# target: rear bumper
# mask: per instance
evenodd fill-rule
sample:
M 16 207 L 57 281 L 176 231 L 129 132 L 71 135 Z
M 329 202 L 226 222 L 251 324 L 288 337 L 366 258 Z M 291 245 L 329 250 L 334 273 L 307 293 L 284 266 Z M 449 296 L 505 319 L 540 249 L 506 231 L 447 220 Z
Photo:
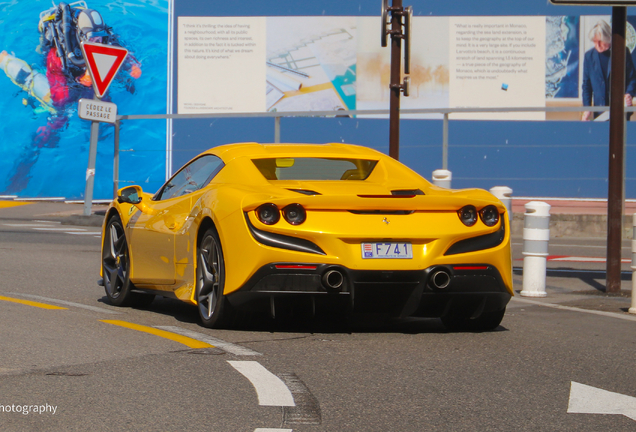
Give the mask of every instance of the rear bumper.
M 510 299 L 511 295 L 496 267 L 486 264 L 435 265 L 423 270 L 384 271 L 380 270 L 354 270 L 338 265 L 301 263 L 274 263 L 261 267 L 239 290 L 227 295 L 228 300 L 237 307 L 283 297 L 310 297 L 316 300 L 328 302 L 348 302 L 354 313 L 375 313 L 403 317 L 411 316 L 438 317 L 446 315 L 452 309 L 454 313 L 460 311 L 463 315 L 478 317 L 481 313 L 504 309 Z M 444 288 L 435 286 L 432 276 L 440 271 L 448 276 L 448 284 Z

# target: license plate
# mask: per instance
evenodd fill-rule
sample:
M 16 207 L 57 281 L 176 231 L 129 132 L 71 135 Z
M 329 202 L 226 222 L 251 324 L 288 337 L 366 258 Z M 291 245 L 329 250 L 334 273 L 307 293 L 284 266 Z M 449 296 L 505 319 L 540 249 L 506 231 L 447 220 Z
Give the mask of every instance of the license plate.
M 407 242 L 370 242 L 361 244 L 362 254 L 362 259 L 413 259 L 412 244 Z

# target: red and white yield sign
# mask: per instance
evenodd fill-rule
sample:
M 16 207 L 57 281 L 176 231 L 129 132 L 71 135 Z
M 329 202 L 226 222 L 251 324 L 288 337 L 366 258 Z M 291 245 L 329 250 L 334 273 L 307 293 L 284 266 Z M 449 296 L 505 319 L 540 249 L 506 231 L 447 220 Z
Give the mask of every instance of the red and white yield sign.
M 94 90 L 97 98 L 102 98 L 122 65 L 128 53 L 126 48 L 96 43 L 81 42 L 82 51 L 92 80 Z

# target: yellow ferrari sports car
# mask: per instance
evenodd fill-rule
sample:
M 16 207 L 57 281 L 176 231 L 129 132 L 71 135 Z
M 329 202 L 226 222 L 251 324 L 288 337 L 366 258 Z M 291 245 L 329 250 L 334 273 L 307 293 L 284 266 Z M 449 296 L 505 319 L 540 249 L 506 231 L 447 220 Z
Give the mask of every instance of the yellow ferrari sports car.
M 439 317 L 450 330 L 490 330 L 499 326 L 513 292 L 509 224 L 505 206 L 487 191 L 476 189 L 453 190 L 437 187 L 394 159 L 370 148 L 344 144 L 274 144 L 238 143 L 213 148 L 192 159 L 153 195 L 136 186 L 121 188 L 106 213 L 103 228 L 101 282 L 112 305 L 149 304 L 156 295 L 176 298 L 197 306 L 204 327 L 231 326 L 237 312 L 265 308 L 275 315 L 278 309 L 303 301 L 315 309 L 317 305 L 344 305 L 347 312 L 402 317 Z

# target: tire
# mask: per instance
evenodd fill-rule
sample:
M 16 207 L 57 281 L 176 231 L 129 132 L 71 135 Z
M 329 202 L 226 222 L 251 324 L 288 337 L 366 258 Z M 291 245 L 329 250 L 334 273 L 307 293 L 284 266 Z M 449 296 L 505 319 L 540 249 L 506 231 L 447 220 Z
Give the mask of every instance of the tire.
M 451 331 L 469 331 L 473 332 L 490 331 L 496 329 L 500 324 L 504 316 L 506 308 L 500 310 L 482 313 L 479 317 L 472 319 L 451 314 L 441 317 L 442 322 L 447 329 Z
M 132 304 L 133 299 L 132 290 L 134 287 L 129 277 L 129 270 L 130 266 L 129 253 L 127 242 L 121 220 L 118 215 L 114 215 L 109 221 L 106 227 L 104 240 L 102 250 L 102 259 L 103 279 L 105 291 L 109 302 L 113 305 L 118 306 L 128 306 Z
M 196 299 L 199 313 L 203 326 L 209 328 L 223 328 L 228 326 L 232 323 L 235 313 L 224 294 L 225 272 L 224 260 L 221 243 L 215 228 L 208 228 L 203 235 L 197 247 L 196 290 Z

